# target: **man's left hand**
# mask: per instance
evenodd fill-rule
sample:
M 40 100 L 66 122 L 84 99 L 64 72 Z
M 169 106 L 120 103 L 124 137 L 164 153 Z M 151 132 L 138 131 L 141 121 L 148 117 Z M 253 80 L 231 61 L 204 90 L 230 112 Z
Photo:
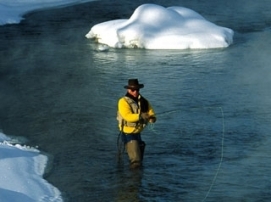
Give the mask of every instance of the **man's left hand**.
M 149 120 L 150 123 L 155 123 L 156 121 L 156 117 L 150 117 Z

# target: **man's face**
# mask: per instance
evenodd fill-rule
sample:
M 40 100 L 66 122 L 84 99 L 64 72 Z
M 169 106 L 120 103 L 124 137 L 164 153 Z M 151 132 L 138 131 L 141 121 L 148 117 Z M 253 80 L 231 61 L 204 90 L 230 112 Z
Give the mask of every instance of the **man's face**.
M 137 98 L 139 95 L 139 89 L 128 89 L 128 93 L 132 95 L 133 97 Z

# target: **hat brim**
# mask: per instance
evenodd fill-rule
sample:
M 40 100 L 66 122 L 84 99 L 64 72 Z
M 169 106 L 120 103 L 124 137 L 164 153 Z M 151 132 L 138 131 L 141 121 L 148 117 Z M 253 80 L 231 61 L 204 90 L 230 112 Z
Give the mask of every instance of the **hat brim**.
M 125 89 L 137 89 L 144 88 L 144 84 L 138 84 L 140 85 L 132 86 L 124 86 Z

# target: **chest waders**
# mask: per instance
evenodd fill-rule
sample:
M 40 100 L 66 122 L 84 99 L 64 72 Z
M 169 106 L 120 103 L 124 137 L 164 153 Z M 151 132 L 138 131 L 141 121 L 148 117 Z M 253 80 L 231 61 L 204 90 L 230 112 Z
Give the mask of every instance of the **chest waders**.
M 130 161 L 130 167 L 132 168 L 136 168 L 140 166 L 143 160 L 144 153 L 145 147 L 145 142 L 141 140 L 141 136 L 140 133 L 136 134 L 125 134 L 123 131 L 123 127 L 126 126 L 136 127 L 140 124 L 143 124 L 139 122 L 133 123 L 128 122 L 121 117 L 120 113 L 118 113 L 118 117 L 117 118 L 119 122 L 121 125 L 121 133 L 122 139 L 125 145 L 126 150 Z M 133 113 L 140 113 L 140 102 L 136 103 L 135 101 L 128 97 L 124 97 L 124 98 L 130 106 Z

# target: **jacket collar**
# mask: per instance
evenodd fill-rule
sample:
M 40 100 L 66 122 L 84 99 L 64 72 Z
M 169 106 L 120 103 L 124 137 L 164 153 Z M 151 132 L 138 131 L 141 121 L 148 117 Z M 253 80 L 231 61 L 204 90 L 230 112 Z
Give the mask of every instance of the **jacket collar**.
M 137 104 L 138 100 L 138 97 L 136 98 L 127 92 L 125 96 L 126 96 L 130 98 L 136 102 Z

